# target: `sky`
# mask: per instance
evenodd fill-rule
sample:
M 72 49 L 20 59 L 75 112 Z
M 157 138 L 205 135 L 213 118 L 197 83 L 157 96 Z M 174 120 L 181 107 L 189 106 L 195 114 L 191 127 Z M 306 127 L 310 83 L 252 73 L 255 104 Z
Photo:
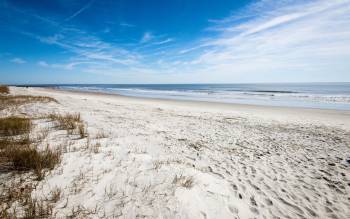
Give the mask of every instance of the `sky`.
M 350 0 L 176 0 L 4 0 L 0 0 L 0 83 L 9 84 L 105 83 L 127 84 L 134 83 L 235 83 L 296 82 L 350 82 Z

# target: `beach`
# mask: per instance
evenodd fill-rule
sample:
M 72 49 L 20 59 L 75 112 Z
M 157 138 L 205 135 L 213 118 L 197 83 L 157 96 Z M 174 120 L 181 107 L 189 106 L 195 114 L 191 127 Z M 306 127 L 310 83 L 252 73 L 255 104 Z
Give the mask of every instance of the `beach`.
M 32 103 L 21 106 L 11 111 L 2 111 L 0 116 L 16 115 L 36 117 L 35 130 L 41 130 L 52 126 L 42 117 L 52 113 L 79 113 L 85 125 L 87 134 L 86 138 L 67 136 L 63 130 L 49 129 L 47 136 L 41 144 L 56 148 L 64 148 L 61 163 L 46 175 L 44 180 L 40 181 L 33 192 L 36 197 L 47 197 L 53 189 L 59 189 L 61 194 L 53 208 L 53 218 L 64 218 L 74 212 L 77 218 L 265 218 L 350 218 L 350 212 L 350 110 L 313 109 L 286 107 L 260 106 L 199 101 L 171 100 L 131 97 L 93 92 L 69 91 L 46 88 L 37 88 L 11 87 L 11 94 L 18 95 L 46 96 L 56 99 L 58 103 Z

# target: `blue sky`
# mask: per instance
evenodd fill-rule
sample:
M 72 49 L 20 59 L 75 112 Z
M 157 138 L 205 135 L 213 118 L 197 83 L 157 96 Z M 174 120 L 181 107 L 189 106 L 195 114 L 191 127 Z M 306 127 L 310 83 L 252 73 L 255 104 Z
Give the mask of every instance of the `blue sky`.
M 54 0 L 50 1 L 34 0 L 0 0 L 0 83 L 238 83 L 261 82 L 309 82 L 350 81 L 350 0 L 277 0 L 219 0 L 215 1 L 209 0 L 118 0 Z

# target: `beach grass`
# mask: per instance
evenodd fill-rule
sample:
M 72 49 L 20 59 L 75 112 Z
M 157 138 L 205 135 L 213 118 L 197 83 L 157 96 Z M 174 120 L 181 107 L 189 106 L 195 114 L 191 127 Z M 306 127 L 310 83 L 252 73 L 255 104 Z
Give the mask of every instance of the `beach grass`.
M 8 86 L 0 85 L 0 94 L 9 94 L 10 92 Z
M 28 145 L 33 142 L 29 139 L 29 135 L 25 135 L 25 136 L 19 138 L 7 137 L 3 137 L 3 135 L 0 139 L 0 150 L 4 150 L 8 147 L 13 145 L 22 146 Z
M 18 182 L 13 184 L 7 188 L 0 198 L 1 204 L 0 213 L 0 217 L 5 219 L 10 218 L 24 218 L 28 219 L 41 218 L 52 218 L 52 214 L 53 210 L 52 204 L 44 200 L 40 200 L 32 197 L 32 192 L 33 188 L 32 185 L 28 185 L 22 188 L 22 184 Z M 17 208 L 10 208 L 16 202 Z M 21 208 L 18 207 L 21 206 Z
M 6 147 L 1 153 L 1 157 L 6 158 L 7 161 L 10 162 L 14 170 L 23 171 L 33 170 L 40 181 L 43 177 L 44 170 L 47 169 L 52 170 L 60 161 L 60 157 L 61 153 L 58 151 L 54 151 L 48 148 L 40 152 L 37 147 L 29 145 L 18 145 L 14 144 L 10 147 Z
M 78 130 L 77 131 L 81 138 L 83 138 L 87 136 L 87 133 L 83 122 L 81 118 L 80 113 L 73 113 L 61 114 L 53 113 L 55 114 L 51 114 L 47 117 L 51 120 L 57 122 L 57 126 L 59 129 L 66 130 L 68 134 L 73 134 L 74 130 Z
M 54 166 L 59 163 L 60 159 L 60 153 L 55 151 L 50 150 L 48 147 L 44 150 L 40 150 L 35 146 L 33 146 L 32 142 L 29 137 L 30 132 L 32 127 L 32 123 L 29 118 L 11 117 L 5 118 L 0 118 L 0 154 L 1 162 L 6 164 L 10 169 L 18 171 L 29 170 L 33 170 L 36 175 L 37 175 L 38 179 L 42 179 L 44 169 L 53 169 Z
M 22 218 L 50 218 L 52 215 L 52 201 L 57 201 L 61 197 L 59 190 L 53 192 L 51 202 L 44 200 L 37 199 L 32 197 L 32 185 L 44 178 L 46 172 L 55 168 L 61 162 L 61 150 L 54 150 L 49 147 L 43 148 L 40 145 L 47 135 L 47 133 L 43 133 L 39 138 L 30 137 L 34 127 L 32 122 L 32 118 L 19 117 L 14 111 L 9 110 L 11 116 L 0 118 L 0 171 L 13 174 L 14 178 L 25 176 L 24 173 L 33 173 L 36 179 L 32 178 L 27 180 L 17 182 L 10 180 L 8 185 L 2 182 L 0 188 L 0 218 L 17 218 L 19 215 Z M 42 96 L 20 95 L 10 95 L 10 89 L 6 86 L 0 86 L 0 110 L 4 110 L 9 108 L 31 103 L 40 103 L 57 102 L 54 98 Z M 29 184 L 23 185 L 24 181 Z M 74 120 L 80 119 L 75 117 Z M 13 209 L 14 204 L 17 206 Z
M 57 121 L 58 123 L 58 128 L 68 130 L 72 130 L 77 128 L 79 123 L 81 123 L 80 113 L 72 114 L 68 113 L 63 115 L 61 114 L 50 114 L 48 117 L 53 121 Z
M 43 103 L 54 102 L 58 103 L 58 101 L 53 98 L 49 97 L 41 96 L 21 95 L 0 95 L 0 110 L 5 109 L 11 107 L 16 107 L 24 104 L 40 102 Z
M 0 134 L 4 136 L 8 136 L 24 134 L 29 133 L 30 130 L 32 126 L 31 120 L 27 118 L 23 118 L 14 116 L 12 117 L 0 118 Z
M 191 176 L 184 176 L 182 175 L 178 176 L 176 175 L 173 180 L 173 184 L 175 184 L 182 187 L 189 189 L 193 187 L 194 183 L 194 178 Z

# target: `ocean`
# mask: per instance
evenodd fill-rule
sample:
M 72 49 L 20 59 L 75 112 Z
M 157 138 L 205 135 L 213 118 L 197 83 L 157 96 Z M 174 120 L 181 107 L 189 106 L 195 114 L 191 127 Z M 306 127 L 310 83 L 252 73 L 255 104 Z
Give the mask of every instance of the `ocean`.
M 299 107 L 312 108 L 329 109 L 350 110 L 350 82 L 348 83 L 276 83 L 254 84 L 70 84 L 48 85 L 36 85 L 47 87 L 47 86 L 54 87 L 61 89 L 72 90 L 90 91 L 139 97 L 167 99 L 190 100 L 216 102 L 245 104 L 275 106 Z

